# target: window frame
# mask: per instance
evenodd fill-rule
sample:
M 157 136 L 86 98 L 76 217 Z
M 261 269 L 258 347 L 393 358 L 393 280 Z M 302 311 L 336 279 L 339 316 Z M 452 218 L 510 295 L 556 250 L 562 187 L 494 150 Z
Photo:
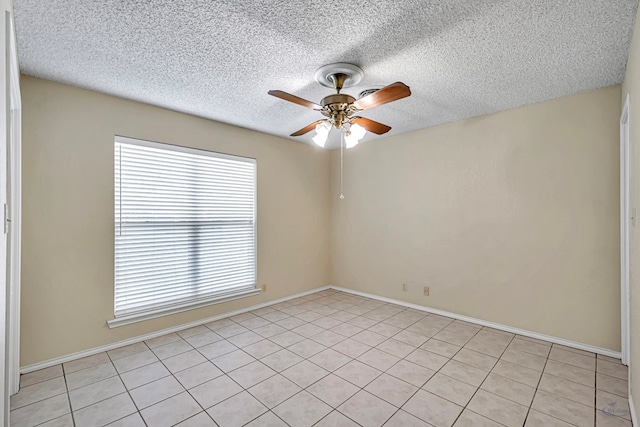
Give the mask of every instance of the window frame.
M 253 225 L 254 276 L 255 280 L 254 288 L 222 293 L 208 298 L 185 302 L 135 313 L 115 316 L 116 305 L 115 296 L 116 243 L 115 238 L 117 230 L 117 224 L 115 214 L 113 220 L 113 260 L 114 264 L 113 297 L 113 308 L 114 318 L 107 321 L 108 327 L 113 328 L 164 316 L 250 296 L 258 295 L 263 290 L 258 285 L 258 240 L 257 219 L 258 195 L 257 178 L 258 172 L 256 159 L 251 157 L 235 155 L 208 150 L 133 138 L 119 135 L 114 135 L 112 159 L 115 159 L 115 150 L 116 144 L 120 143 L 170 151 L 244 162 L 254 164 Z M 114 164 L 112 176 L 114 188 L 113 198 L 114 214 L 116 202 L 115 177 L 117 172 Z

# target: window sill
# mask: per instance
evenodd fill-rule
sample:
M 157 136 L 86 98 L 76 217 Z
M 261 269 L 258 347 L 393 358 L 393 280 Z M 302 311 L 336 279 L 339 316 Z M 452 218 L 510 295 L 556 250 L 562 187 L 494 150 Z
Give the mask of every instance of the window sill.
M 147 312 L 123 316 L 107 321 L 108 326 L 110 329 L 156 318 L 189 310 L 242 298 L 256 295 L 260 293 L 262 289 L 258 288 L 236 292 L 229 294 L 200 301 L 173 306 Z

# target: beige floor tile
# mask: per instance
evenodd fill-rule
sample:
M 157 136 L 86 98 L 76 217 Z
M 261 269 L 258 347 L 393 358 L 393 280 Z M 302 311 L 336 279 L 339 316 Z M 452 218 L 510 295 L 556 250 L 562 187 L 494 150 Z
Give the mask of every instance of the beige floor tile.
M 241 387 L 225 375 L 204 383 L 191 389 L 190 393 L 203 408 L 206 409 L 242 391 Z
M 408 383 L 384 373 L 378 377 L 365 387 L 365 390 L 378 397 L 392 404 L 397 407 L 401 407 L 418 389 L 418 388 Z
M 125 392 L 126 390 L 124 385 L 119 377 L 114 377 L 71 391 L 69 395 L 72 410 L 77 410 L 93 404 L 108 398 Z
M 383 425 L 386 427 L 396 427 L 400 426 L 405 427 L 432 427 L 432 426 L 403 410 L 399 410 Z
M 144 351 L 149 349 L 144 342 L 140 342 L 129 345 L 111 350 L 107 352 L 111 360 L 115 360 L 124 357 L 137 353 Z
M 402 331 L 402 329 L 398 327 L 391 325 L 387 323 L 378 323 L 367 330 L 369 330 L 389 338 L 393 336 Z M 340 326 L 336 326 L 337 329 Z M 352 326 L 354 325 L 349 325 Z
M 20 387 L 26 387 L 34 384 L 52 379 L 63 376 L 62 365 L 56 365 L 51 367 L 31 372 L 20 376 Z
M 335 374 L 348 381 L 362 388 L 372 381 L 381 374 L 381 371 L 355 360 L 348 363 L 334 372 Z
M 615 416 L 607 415 L 599 411 L 596 411 L 596 427 L 633 427 L 630 421 L 626 420 L 626 419 Z
M 238 349 L 237 347 L 226 340 L 221 340 L 216 342 L 199 347 L 198 351 L 210 360 L 223 355 L 229 353 Z
M 62 416 L 38 425 L 38 427 L 74 427 L 73 419 L 71 414 L 67 414 Z M 142 424 L 136 425 L 131 425 L 131 427 L 146 427 L 141 419 L 140 422 Z M 111 424 L 110 427 L 118 427 L 117 425 Z M 137 414 L 132 415 L 138 415 Z
M 334 348 L 333 349 L 352 358 L 356 358 L 367 351 L 373 347 L 370 346 L 355 340 L 351 339 L 346 339 L 335 345 L 331 347 Z
M 494 421 L 473 412 L 467 409 L 465 409 L 457 420 L 454 426 L 457 427 L 502 427 L 502 425 Z
M 276 335 L 280 334 L 286 331 L 286 329 L 276 324 L 271 323 L 271 324 L 255 329 L 254 332 L 260 335 L 265 338 L 269 338 Z
M 586 406 L 565 398 L 552 394 L 546 392 L 542 390 L 538 390 L 534 398 L 531 408 L 561 420 L 568 422 L 577 426 L 590 426 L 594 424 L 594 410 L 592 406 Z
M 303 358 L 292 352 L 287 349 L 283 349 L 264 357 L 260 360 L 266 365 L 278 372 L 280 372 L 302 361 Z
M 536 387 L 541 376 L 542 372 L 509 362 L 504 360 L 499 360 L 492 372 L 496 374 L 533 387 Z
M 478 388 L 442 374 L 436 373 L 422 388 L 427 391 L 450 401 L 464 407 L 469 401 Z
M 417 349 L 414 347 L 391 338 L 383 342 L 375 347 L 381 350 L 393 355 L 397 357 L 403 358 Z
M 301 336 L 290 331 L 286 331 L 282 333 L 271 337 L 270 336 L 270 340 L 283 347 L 287 347 L 301 341 L 305 339 L 305 338 Z
M 546 364 L 547 360 L 546 358 L 522 351 L 509 348 L 508 347 L 502 355 L 501 359 L 529 368 L 540 371 L 544 371 L 543 370 Z
M 597 372 L 602 374 L 611 376 L 619 379 L 628 380 L 628 369 L 626 366 L 619 363 L 605 361 L 599 359 L 597 362 Z
M 63 368 L 66 375 L 68 375 L 74 372 L 89 368 L 94 366 L 112 362 L 106 352 L 102 352 L 94 355 L 74 360 L 63 364 Z
M 214 421 L 221 427 L 241 427 L 265 413 L 268 409 L 256 399 L 247 392 L 244 391 L 208 409 L 207 412 Z
M 364 329 L 348 323 L 342 323 L 332 328 L 331 327 L 331 331 L 338 334 L 346 337 L 350 337 L 358 333 L 363 331 Z
M 418 387 L 422 387 L 436 372 L 405 360 L 401 360 L 395 365 L 386 371 L 386 373 Z
M 538 411 L 532 409 L 529 413 L 524 427 L 574 427 L 573 425 L 566 422 L 550 416 Z
M 168 376 L 171 374 L 161 362 L 157 362 L 144 366 L 124 373 L 120 376 L 124 383 L 127 389 L 133 389 Z
M 549 355 L 549 359 L 558 361 L 572 365 L 580 368 L 587 369 L 592 371 L 595 370 L 596 364 L 596 359 L 593 357 L 587 356 L 571 351 L 564 350 L 554 346 L 551 350 Z
M 217 367 L 210 362 L 206 362 L 188 369 L 178 372 L 175 376 L 186 389 L 190 389 L 220 376 L 224 374 Z
M 280 375 L 276 375 L 264 381 L 263 381 L 247 390 L 268 408 L 273 408 L 292 396 L 301 391 L 301 388 L 288 379 Z
M 263 318 L 259 317 L 253 317 L 255 318 L 248 319 L 239 323 L 243 326 L 251 330 L 256 329 L 256 328 L 270 324 L 271 322 Z
M 316 424 L 315 423 L 314 427 L 359 427 L 359 425 L 339 412 L 337 411 L 333 411 L 326 416 Z
M 177 424 L 176 423 L 176 427 L 217 427 L 214 422 L 209 415 L 205 412 L 201 412 Z
M 470 326 L 459 323 L 455 320 L 454 322 L 445 327 L 444 330 L 455 333 L 470 338 L 477 334 L 480 329 L 476 326 Z
M 595 379 L 593 370 L 586 369 L 558 361 L 549 359 L 545 367 L 545 373 L 579 383 L 593 388 Z
M 178 394 L 184 391 L 184 388 L 172 375 L 131 390 L 129 392 L 135 403 L 139 409 L 145 408 L 170 397 Z
M 528 411 L 527 407 L 480 389 L 474 396 L 467 407 L 470 410 L 492 420 L 509 427 L 519 427 L 523 425 Z
M 526 352 L 539 356 L 547 358 L 552 346 L 533 342 L 526 338 L 521 337 L 517 337 L 509 344 L 509 348 Z
M 288 347 L 289 351 L 293 352 L 306 359 L 326 349 L 327 347 L 310 339 L 306 339 Z
M 628 381 L 620 379 L 606 375 L 596 373 L 596 389 L 601 390 L 624 397 L 628 397 Z
M 452 358 L 461 348 L 461 347 L 441 341 L 432 338 L 420 347 L 421 349 L 426 350 L 431 352 L 448 358 Z
M 427 337 L 418 333 L 412 332 L 408 330 L 403 330 L 393 336 L 393 339 L 405 343 L 414 347 L 419 347 L 429 340 L 429 337 Z
M 433 394 L 420 389 L 402 408 L 402 409 L 411 414 L 436 427 L 447 426 L 452 426 L 454 422 L 462 411 L 462 407 Z
M 225 319 L 220 319 L 215 321 L 209 322 L 204 325 L 205 326 L 210 329 L 214 331 L 223 328 L 223 327 L 235 324 L 236 323 L 227 318 L 223 318 Z
M 225 339 L 243 333 L 250 331 L 248 329 L 234 322 L 234 323 L 218 328 L 213 331 Z
M 417 349 L 413 352 L 404 358 L 408 361 L 417 364 L 429 369 L 437 371 L 449 361 L 449 359 L 445 357 L 421 349 Z
M 218 357 L 211 360 L 212 363 L 219 368 L 223 372 L 227 373 L 246 365 L 257 360 L 242 350 L 237 350 Z
M 143 366 L 160 361 L 151 350 L 145 350 L 140 352 L 136 353 L 114 360 L 113 364 L 118 372 L 121 374 Z M 100 365 L 98 366 L 105 366 L 110 364 L 109 362 L 108 364 Z M 84 372 L 83 370 L 78 372 Z M 71 375 L 78 374 L 75 373 Z
M 198 365 L 207 361 L 207 360 L 202 354 L 195 350 L 193 350 L 165 359 L 163 363 L 172 373 L 176 373 L 194 366 Z
M 351 337 L 352 339 L 367 345 L 371 347 L 374 347 L 380 344 L 388 338 L 386 336 L 367 330 L 365 330 Z
M 117 375 L 116 369 L 114 367 L 111 363 L 107 363 L 98 365 L 78 371 L 72 373 L 66 376 L 67 389 L 72 390 L 109 378 Z
M 196 326 L 178 331 L 177 334 L 183 339 L 185 339 L 189 337 L 201 334 L 210 331 L 206 326 L 202 325 L 197 325 L 199 326 Z
M 607 361 L 613 363 L 621 364 L 622 363 L 621 359 L 603 355 L 598 354 L 597 357 L 598 360 L 602 360 Z
M 185 337 L 185 341 L 195 348 L 199 348 L 209 344 L 223 340 L 223 338 L 217 334 L 211 331 L 207 331 L 197 335 Z
M 349 399 L 338 408 L 340 412 L 364 427 L 376 427 L 381 426 L 396 412 L 397 408 L 366 391 L 361 390 Z
M 595 393 L 595 389 L 572 381 L 550 375 L 544 373 L 538 386 L 539 389 L 574 401 L 591 407 L 594 403 Z
M 306 323 L 302 320 L 294 317 L 287 317 L 287 318 L 274 322 L 278 325 L 281 326 L 286 329 L 289 330 L 293 329 Z
M 11 427 L 29 427 L 44 423 L 44 422 L 58 418 L 66 414 L 70 413 L 69 397 L 65 394 L 61 394 L 42 401 L 37 402 L 17 409 L 10 412 Z
M 431 338 L 461 347 L 467 344 L 470 338 L 452 332 L 446 331 L 440 331 Z
M 291 426 L 308 427 L 313 425 L 333 410 L 331 407 L 306 391 L 302 391 L 274 408 L 273 412 Z
M 306 389 L 307 391 L 331 406 L 336 408 L 343 403 L 357 392 L 359 388 L 347 381 L 331 373 Z
M 561 350 L 573 352 L 582 355 L 593 358 L 597 357 L 595 353 L 582 350 L 571 347 L 565 346 L 558 344 L 552 343 L 552 348 L 560 349 Z
M 535 388 L 496 374 L 492 373 L 486 379 L 483 383 L 480 388 L 512 401 L 528 407 L 532 402 L 535 392 Z
M 141 411 L 142 416 L 149 427 L 169 427 L 187 419 L 202 411 L 202 409 L 188 393 L 184 392 L 175 396 L 171 397 Z
M 382 371 L 386 371 L 388 369 L 401 359 L 390 354 L 375 348 L 372 349 L 363 354 L 356 359 L 366 364 Z
M 470 366 L 454 360 L 450 360 L 439 372 L 443 374 L 476 387 L 479 387 L 489 373 L 489 372 Z
M 66 383 L 64 377 L 58 377 L 21 388 L 17 394 L 10 397 L 10 409 L 12 410 L 67 392 Z
M 313 339 L 312 340 L 323 345 L 327 347 L 331 347 L 347 339 L 342 335 L 338 334 L 329 330 L 326 330 L 310 338 Z
M 497 358 L 465 348 L 462 348 L 452 359 L 460 362 L 486 371 L 490 371 L 494 367 L 498 360 Z
M 249 331 L 227 338 L 227 340 L 237 347 L 242 348 L 255 343 L 262 340 L 263 338 L 262 336 L 251 331 Z
M 471 339 L 468 343 L 464 345 L 464 348 L 498 358 L 500 357 L 507 347 L 507 345 L 494 342 L 494 340 L 491 340 L 480 338 L 476 335 L 475 337 Z
M 228 374 L 231 378 L 241 386 L 246 389 L 276 374 L 276 372 L 264 364 L 258 361 L 256 361 L 242 367 L 233 371 Z
M 181 339 L 168 344 L 151 349 L 153 352 L 159 359 L 163 360 L 194 349 L 189 343 Z
M 327 349 L 309 358 L 309 360 L 317 365 L 322 367 L 327 370 L 331 372 L 339 368 L 352 360 L 351 358 L 332 349 Z
M 181 340 L 181 338 L 178 334 L 174 333 L 170 333 L 144 341 L 148 347 L 152 349 L 161 346 L 177 341 Z
M 272 412 L 267 412 L 262 415 L 245 426 L 248 427 L 290 427 L 286 423 L 279 418 Z
M 73 416 L 74 418 L 76 427 L 90 427 L 103 426 L 132 414 L 137 410 L 133 402 L 127 393 L 124 393 L 99 402 L 74 412 Z
M 629 402 L 627 398 L 626 398 L 599 390 L 596 393 L 596 410 L 601 412 L 605 415 L 611 415 L 630 420 Z
M 280 346 L 267 339 L 264 339 L 243 348 L 243 352 L 244 351 L 256 359 L 260 359 L 266 356 L 282 349 Z
M 324 331 L 325 329 L 310 323 L 307 323 L 291 330 L 293 332 L 304 337 L 309 338 L 320 333 Z
M 306 360 L 305 360 L 281 372 L 281 374 L 299 386 L 305 388 L 314 383 L 330 373 L 328 371 Z

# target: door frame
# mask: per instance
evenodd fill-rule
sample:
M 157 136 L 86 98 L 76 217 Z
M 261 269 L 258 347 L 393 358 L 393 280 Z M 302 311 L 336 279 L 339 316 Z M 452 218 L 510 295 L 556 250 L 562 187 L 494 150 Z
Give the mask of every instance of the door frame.
M 621 345 L 622 363 L 628 366 L 630 362 L 630 249 L 630 229 L 631 225 L 635 226 L 635 208 L 633 214 L 631 213 L 630 202 L 630 186 L 631 182 L 630 163 L 629 114 L 630 102 L 630 96 L 627 94 L 620 120 L 620 192 L 621 238 Z

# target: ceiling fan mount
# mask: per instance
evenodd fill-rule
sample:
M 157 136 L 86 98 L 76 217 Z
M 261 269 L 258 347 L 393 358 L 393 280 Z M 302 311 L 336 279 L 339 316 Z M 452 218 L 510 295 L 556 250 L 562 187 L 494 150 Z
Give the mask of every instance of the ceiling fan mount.
M 388 132 L 391 127 L 369 119 L 354 115 L 361 111 L 401 99 L 411 95 L 410 88 L 401 82 L 397 82 L 372 92 L 358 100 L 351 95 L 340 93 L 343 88 L 359 84 L 364 74 L 363 70 L 353 64 L 343 63 L 336 63 L 323 66 L 315 72 L 315 78 L 318 83 L 326 87 L 331 87 L 337 92 L 323 98 L 319 104 L 314 103 L 285 92 L 277 90 L 267 92 L 271 95 L 318 111 L 328 118 L 314 122 L 291 134 L 291 136 L 300 136 L 314 129 L 319 133 L 314 140 L 318 145 L 324 146 L 330 128 L 342 129 L 345 124 L 349 125 L 346 136 L 355 137 L 354 133 L 360 135 L 355 142 L 347 145 L 353 146 L 368 131 L 379 135 Z M 323 137 L 317 139 L 318 135 Z M 355 128 L 356 132 L 352 132 Z

